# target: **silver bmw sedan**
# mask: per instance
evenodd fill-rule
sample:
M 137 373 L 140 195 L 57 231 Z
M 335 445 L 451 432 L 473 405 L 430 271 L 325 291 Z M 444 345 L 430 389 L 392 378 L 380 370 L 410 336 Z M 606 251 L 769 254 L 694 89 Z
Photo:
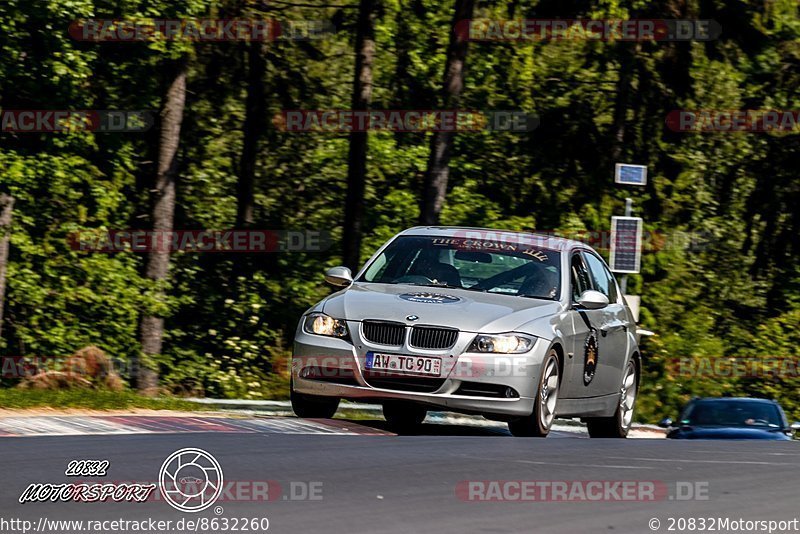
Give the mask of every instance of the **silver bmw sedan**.
M 298 417 L 332 418 L 341 398 L 380 403 L 389 426 L 399 432 L 412 432 L 431 409 L 468 413 L 506 422 L 514 436 L 547 436 L 556 417 L 581 417 L 592 437 L 625 437 L 631 425 L 641 372 L 635 322 L 615 280 L 602 258 L 590 247 L 580 242 L 526 233 L 459 227 L 415 227 L 402 232 L 383 245 L 355 276 L 344 266 L 328 270 L 325 281 L 342 288 L 308 310 L 298 323 L 293 350 L 291 401 Z

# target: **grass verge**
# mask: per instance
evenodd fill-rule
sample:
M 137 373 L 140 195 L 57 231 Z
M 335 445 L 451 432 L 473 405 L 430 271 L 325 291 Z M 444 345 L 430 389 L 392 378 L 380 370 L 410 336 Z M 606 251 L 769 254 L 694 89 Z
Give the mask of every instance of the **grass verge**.
M 142 396 L 130 391 L 117 392 L 106 390 L 67 389 L 61 390 L 23 390 L 14 388 L 0 389 L 0 409 L 53 408 L 73 408 L 99 410 L 114 410 L 137 409 L 192 411 L 208 409 L 200 405 L 176 398 L 152 398 Z

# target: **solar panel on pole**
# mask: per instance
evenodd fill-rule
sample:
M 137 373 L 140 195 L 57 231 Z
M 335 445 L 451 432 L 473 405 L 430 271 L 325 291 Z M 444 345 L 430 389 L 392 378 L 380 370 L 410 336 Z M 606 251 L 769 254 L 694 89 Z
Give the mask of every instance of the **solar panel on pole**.
M 616 163 L 615 168 L 615 183 L 629 185 L 645 186 L 647 182 L 647 166 L 643 165 L 628 164 L 622 163 Z
M 610 267 L 613 272 L 622 273 L 639 273 L 641 261 L 643 219 L 637 217 L 621 217 L 613 216 L 611 230 Z

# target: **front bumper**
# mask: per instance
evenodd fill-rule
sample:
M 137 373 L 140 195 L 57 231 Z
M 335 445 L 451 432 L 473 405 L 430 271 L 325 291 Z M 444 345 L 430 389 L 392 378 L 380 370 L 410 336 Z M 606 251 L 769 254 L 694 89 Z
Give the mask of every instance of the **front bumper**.
M 370 343 L 361 336 L 361 322 L 348 321 L 352 342 L 336 338 L 308 334 L 299 327 L 294 342 L 292 369 L 293 389 L 299 393 L 359 400 L 363 402 L 391 400 L 411 401 L 450 411 L 507 417 L 525 417 L 532 413 L 541 370 L 541 364 L 549 349 L 549 340 L 537 339 L 532 349 L 525 354 L 509 355 L 464 353 L 477 333 L 461 332 L 454 346 L 447 350 L 430 350 L 413 348 L 406 344 L 401 347 L 387 347 Z M 437 379 L 395 376 L 378 378 L 369 375 L 365 368 L 366 353 L 372 352 L 438 357 L 442 359 L 442 375 Z

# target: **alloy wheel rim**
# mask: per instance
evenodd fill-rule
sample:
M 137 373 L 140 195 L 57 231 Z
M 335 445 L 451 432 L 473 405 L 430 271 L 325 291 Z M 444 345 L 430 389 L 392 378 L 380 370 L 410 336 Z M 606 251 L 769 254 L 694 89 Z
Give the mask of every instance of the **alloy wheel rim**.
M 551 357 L 547 362 L 544 373 L 540 396 L 540 423 L 544 429 L 549 429 L 554 418 L 556 404 L 558 396 L 559 381 L 557 361 Z
M 621 387 L 620 408 L 621 421 L 623 428 L 627 429 L 631 425 L 635 402 L 636 394 L 636 372 L 634 362 L 629 362 L 624 379 Z

